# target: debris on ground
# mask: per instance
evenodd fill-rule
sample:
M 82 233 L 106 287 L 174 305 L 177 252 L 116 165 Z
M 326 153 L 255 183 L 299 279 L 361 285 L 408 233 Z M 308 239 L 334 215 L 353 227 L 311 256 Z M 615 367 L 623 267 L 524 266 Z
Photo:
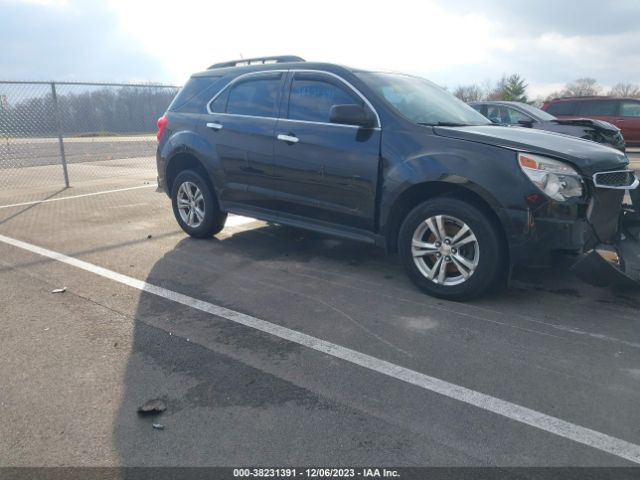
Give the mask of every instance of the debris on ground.
M 148 401 L 142 405 L 138 409 L 138 414 L 154 414 L 164 412 L 166 409 L 166 405 L 164 401 L 160 399 L 153 399 Z
M 164 425 L 156 423 L 153 423 L 152 426 L 155 429 L 160 430 L 164 430 Z
M 152 236 L 150 233 L 147 237 L 147 239 L 151 239 L 152 237 Z
M 62 287 L 62 288 L 55 289 L 50 292 L 52 293 L 64 293 L 66 291 L 66 287 Z

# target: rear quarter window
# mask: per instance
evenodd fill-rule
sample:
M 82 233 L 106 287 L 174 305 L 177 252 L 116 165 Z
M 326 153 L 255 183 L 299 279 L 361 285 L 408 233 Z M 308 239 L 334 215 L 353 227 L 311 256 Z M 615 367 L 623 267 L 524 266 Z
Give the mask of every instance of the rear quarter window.
M 223 87 L 222 76 L 206 76 L 204 77 L 194 77 L 190 78 L 171 103 L 168 109 L 170 111 L 178 111 L 188 113 L 201 113 L 206 110 L 206 103 Z
M 567 101 L 562 101 L 560 102 L 552 103 L 546 110 L 549 114 L 554 115 L 575 115 L 577 112 L 577 102 Z
M 623 101 L 621 105 L 621 115 L 627 117 L 640 117 L 640 102 Z

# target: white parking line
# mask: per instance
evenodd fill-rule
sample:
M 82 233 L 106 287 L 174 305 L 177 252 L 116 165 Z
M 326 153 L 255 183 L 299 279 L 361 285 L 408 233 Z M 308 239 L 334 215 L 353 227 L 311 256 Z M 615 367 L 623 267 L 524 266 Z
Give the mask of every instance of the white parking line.
M 635 444 L 495 397 L 418 372 L 328 341 L 251 316 L 136 279 L 72 257 L 12 238 L 0 234 L 0 242 L 52 259 L 131 287 L 272 335 L 326 354 L 404 382 L 504 417 L 539 429 L 636 463 L 640 465 L 640 445 Z
M 236 215 L 231 215 L 226 219 L 225 223 L 225 227 L 234 226 L 239 226 L 254 222 L 257 220 L 252 218 Z
M 13 204 L 5 205 L 0 205 L 0 209 L 7 208 L 40 204 L 78 198 L 93 196 L 125 191 L 152 187 L 157 188 L 157 185 L 153 184 L 149 184 L 151 185 L 146 185 L 116 189 L 109 190 L 77 195 L 54 198 L 49 199 L 25 202 Z

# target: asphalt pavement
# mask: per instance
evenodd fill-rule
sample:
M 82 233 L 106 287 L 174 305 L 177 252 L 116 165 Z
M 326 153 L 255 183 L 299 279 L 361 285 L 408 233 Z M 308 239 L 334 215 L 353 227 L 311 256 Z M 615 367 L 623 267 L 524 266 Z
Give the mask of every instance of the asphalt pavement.
M 139 178 L 93 178 L 87 186 L 54 193 L 46 202 L 16 205 L 0 194 L 0 316 L 5 330 L 0 338 L 0 407 L 6 420 L 0 423 L 0 466 L 225 465 L 611 466 L 633 464 L 629 457 L 640 452 L 640 293 L 591 287 L 579 281 L 561 263 L 550 269 L 518 270 L 509 289 L 470 303 L 453 303 L 424 296 L 408 280 L 395 259 L 374 247 L 234 216 L 221 234 L 210 240 L 191 240 L 176 226 L 168 198 L 144 183 L 142 172 Z M 156 416 L 140 416 L 136 409 L 147 400 L 162 398 L 168 409 Z

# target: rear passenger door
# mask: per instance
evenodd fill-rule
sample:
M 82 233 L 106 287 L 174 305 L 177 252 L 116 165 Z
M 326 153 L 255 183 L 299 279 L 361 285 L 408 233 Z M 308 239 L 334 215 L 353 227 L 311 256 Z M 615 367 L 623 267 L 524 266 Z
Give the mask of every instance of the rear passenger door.
M 288 98 L 284 101 L 282 115 L 277 124 L 274 154 L 274 170 L 273 191 L 278 211 L 293 216 L 299 216 L 345 227 L 369 230 L 374 229 L 375 203 L 378 173 L 381 132 L 379 126 L 372 128 L 330 123 L 329 115 L 332 106 L 342 104 L 357 104 L 372 110 L 363 97 L 344 81 L 328 72 L 290 72 L 288 84 Z
M 222 187 L 218 193 L 222 203 L 228 205 L 237 204 L 264 208 L 270 197 L 270 183 L 273 167 L 272 163 L 273 157 L 274 134 L 286 72 L 264 72 L 243 76 L 234 81 L 208 103 L 208 113 L 206 125 L 206 133 L 217 154 L 222 170 Z

